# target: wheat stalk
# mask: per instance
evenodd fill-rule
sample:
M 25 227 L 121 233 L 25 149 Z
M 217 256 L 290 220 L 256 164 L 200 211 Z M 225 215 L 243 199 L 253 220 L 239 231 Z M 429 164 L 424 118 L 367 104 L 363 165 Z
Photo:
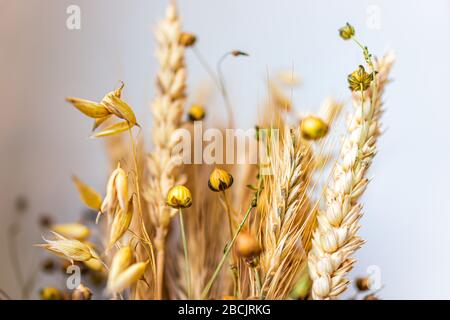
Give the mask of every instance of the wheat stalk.
M 155 150 L 149 157 L 148 169 L 150 174 L 149 184 L 146 191 L 146 195 L 152 222 L 156 228 L 155 245 L 157 252 L 157 270 L 158 274 L 157 285 L 157 298 L 162 298 L 162 292 L 164 268 L 165 243 L 173 210 L 165 205 L 165 198 L 169 189 L 176 183 L 176 175 L 177 159 L 171 153 L 175 140 L 173 139 L 175 131 L 179 128 L 185 102 L 186 74 L 184 59 L 184 47 L 178 43 L 181 33 L 181 24 L 175 5 L 172 1 L 168 6 L 165 17 L 157 26 L 155 33 L 158 44 L 156 55 L 160 65 L 160 69 L 157 75 L 157 83 L 158 93 L 152 104 L 153 126 L 152 136 Z
M 311 154 L 309 148 L 301 139 L 298 130 L 291 132 L 287 130 L 281 142 L 277 140 L 271 143 L 269 154 L 272 173 L 264 187 L 265 192 L 258 206 L 263 212 L 262 233 L 264 252 L 261 258 L 261 267 L 264 278 L 262 285 L 262 296 L 268 299 L 281 299 L 286 298 L 292 288 L 293 282 L 300 268 L 306 261 L 308 244 L 311 232 L 311 226 L 314 221 L 311 217 L 313 213 L 307 193 L 311 170 Z
M 392 55 L 388 55 L 376 63 L 376 68 L 379 72 L 376 78 L 378 91 L 369 90 L 362 96 L 356 93 L 353 97 L 354 111 L 349 118 L 347 124 L 348 135 L 344 140 L 339 159 L 332 170 L 332 178 L 325 192 L 326 207 L 324 211 L 320 211 L 317 218 L 318 226 L 313 235 L 312 247 L 309 257 L 309 265 L 310 275 L 313 281 L 312 292 L 312 299 L 335 299 L 347 288 L 348 281 L 345 277 L 346 273 L 351 269 L 355 261 L 351 256 L 365 242 L 357 234 L 359 227 L 359 220 L 362 215 L 362 205 L 357 201 L 369 183 L 365 175 L 376 152 L 376 140 L 380 133 L 380 118 L 382 111 L 382 102 L 381 97 L 392 65 L 394 60 Z

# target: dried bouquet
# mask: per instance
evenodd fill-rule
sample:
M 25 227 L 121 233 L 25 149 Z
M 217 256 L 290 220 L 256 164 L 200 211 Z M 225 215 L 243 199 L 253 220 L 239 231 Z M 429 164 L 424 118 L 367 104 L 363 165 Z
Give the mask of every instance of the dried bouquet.
M 210 67 L 196 46 L 196 35 L 183 31 L 175 4 L 170 2 L 163 20 L 155 28 L 159 69 L 156 78 L 156 94 L 151 104 L 153 124 L 151 138 L 154 147 L 150 153 L 145 153 L 141 128 L 132 107 L 123 99 L 124 83 L 98 101 L 67 97 L 68 102 L 94 122 L 92 138 L 105 137 L 112 170 L 103 196 L 76 176 L 73 181 L 83 203 L 93 210 L 92 216 L 97 222 L 52 224 L 43 244 L 38 244 L 72 266 L 89 270 L 104 287 L 96 298 L 131 299 L 336 299 L 348 288 L 347 274 L 355 263 L 353 253 L 365 243 L 358 235 L 362 206 L 360 199 L 368 184 L 367 172 L 376 153 L 377 140 L 381 132 L 382 98 L 394 60 L 392 53 L 376 59 L 356 38 L 354 29 L 349 23 L 339 30 L 340 38 L 356 44 L 362 53 L 360 66 L 347 77 L 353 108 L 346 117 L 345 130 L 336 155 L 333 150 L 338 141 L 331 133 L 337 126 L 344 103 L 328 98 L 318 113 L 296 115 L 282 85 L 295 86 L 299 79 L 294 73 L 281 73 L 278 78 L 269 81 L 268 99 L 253 130 L 246 131 L 244 143 L 234 126 L 233 106 L 224 81 L 221 64 L 227 58 L 248 56 L 245 52 L 234 50 L 224 55 L 215 69 Z M 187 109 L 187 96 L 185 50 L 191 50 L 205 68 L 223 100 L 228 116 L 227 123 L 214 128 L 207 120 L 206 102 L 199 98 Z M 80 285 L 68 295 L 52 287 L 44 288 L 41 293 L 43 298 L 90 299 L 93 291 L 82 272 Z M 101 242 L 89 239 L 95 228 L 101 236 Z M 195 140 L 200 131 L 200 153 Z

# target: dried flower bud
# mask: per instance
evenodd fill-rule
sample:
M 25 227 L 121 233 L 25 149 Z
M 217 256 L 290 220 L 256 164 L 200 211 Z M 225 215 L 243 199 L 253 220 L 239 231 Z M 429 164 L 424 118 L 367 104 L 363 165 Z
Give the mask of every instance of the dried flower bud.
M 136 263 L 132 265 L 122 272 L 118 274 L 115 278 L 110 278 L 108 282 L 107 291 L 109 294 L 113 293 L 120 292 L 128 288 L 141 279 L 144 274 L 149 261 L 145 261 L 147 262 L 142 262 Z
M 39 225 L 43 228 L 48 228 L 50 227 L 52 223 L 52 219 L 50 215 L 48 214 L 42 214 L 39 218 Z
M 259 255 L 261 251 L 261 248 L 258 241 L 254 236 L 247 232 L 241 232 L 238 236 L 236 240 L 236 250 L 238 255 L 244 258 L 251 258 L 255 257 Z
M 131 223 L 134 211 L 133 198 L 131 198 L 128 205 L 128 209 L 126 212 L 121 209 L 115 214 L 113 221 L 111 225 L 110 237 L 108 246 L 107 250 L 109 250 L 125 233 L 128 229 Z
M 238 50 L 234 50 L 230 52 L 232 53 L 231 54 L 236 57 L 237 56 L 248 56 L 250 55 L 245 52 Z
M 195 44 L 197 40 L 196 36 L 194 34 L 186 32 L 182 32 L 179 39 L 179 44 L 183 46 L 188 47 L 195 45 Z
M 200 121 L 204 119 L 205 115 L 205 111 L 202 105 L 194 104 L 189 108 L 188 112 L 188 116 L 190 121 Z
M 339 29 L 339 34 L 342 39 L 347 40 L 351 39 L 355 34 L 355 30 L 353 26 L 352 27 L 349 23 L 345 23 L 347 24 L 343 27 Z
M 91 300 L 92 294 L 91 290 L 87 287 L 82 284 L 81 284 L 73 291 L 72 296 L 72 300 Z
M 356 91 L 365 90 L 369 88 L 370 84 L 373 79 L 373 74 L 371 73 L 367 73 L 362 65 L 360 65 L 359 68 L 349 75 L 348 76 L 349 89 L 352 91 Z
M 374 294 L 368 294 L 370 295 L 366 295 L 363 299 L 364 300 L 379 300 L 379 298 Z
M 43 300 L 63 300 L 63 295 L 59 289 L 52 287 L 45 287 L 40 290 L 40 298 Z
M 67 224 L 61 224 L 52 226 L 51 229 L 57 233 L 60 234 L 65 237 L 70 239 L 74 239 L 82 241 L 86 239 L 90 236 L 90 232 L 89 228 L 80 223 L 69 223 Z
M 66 259 L 70 261 L 86 261 L 92 259 L 92 258 L 99 259 L 97 253 L 89 246 L 77 240 L 68 239 L 61 235 L 55 232 L 51 232 L 56 236 L 56 240 L 51 240 L 43 239 L 48 243 L 44 244 L 39 244 L 35 246 L 43 247 L 58 256 Z
M 167 195 L 167 204 L 172 207 L 175 208 L 187 208 L 191 206 L 192 202 L 192 196 L 190 191 L 187 187 L 180 185 L 176 186 L 175 186 L 170 189 Z
M 21 213 L 25 212 L 28 208 L 28 202 L 27 198 L 23 196 L 18 196 L 15 202 L 15 207 L 17 211 Z
M 42 266 L 42 270 L 46 272 L 52 272 L 54 270 L 55 266 L 55 264 L 53 260 L 51 259 L 47 259 L 43 261 L 41 265 Z
M 355 282 L 355 284 L 358 290 L 361 291 L 366 291 L 370 289 L 371 281 L 369 277 L 364 277 L 366 278 L 357 278 Z
M 300 129 L 301 129 L 301 133 L 303 138 L 309 140 L 317 140 L 322 138 L 327 134 L 328 130 L 328 125 L 320 118 L 316 116 L 307 116 L 301 120 Z
M 227 172 L 226 171 L 221 169 L 215 168 L 211 174 L 208 183 L 209 188 L 213 191 L 216 192 L 223 191 L 231 187 L 233 183 L 233 179 L 232 175 Z

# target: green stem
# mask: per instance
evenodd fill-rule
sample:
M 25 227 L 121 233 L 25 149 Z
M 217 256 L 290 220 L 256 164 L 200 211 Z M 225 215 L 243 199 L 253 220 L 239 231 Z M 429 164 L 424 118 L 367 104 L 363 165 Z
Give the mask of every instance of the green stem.
M 185 233 L 185 231 L 183 217 L 181 208 L 179 208 L 180 227 L 183 246 L 185 258 L 185 267 L 188 294 L 188 299 L 191 299 L 191 282 L 190 278 L 191 278 L 190 270 L 188 253 L 187 244 Z
M 243 219 L 237 229 L 231 241 L 226 247 L 226 249 L 220 261 L 211 278 L 202 293 L 202 299 L 205 299 L 206 297 L 209 293 L 213 284 L 220 272 L 233 246 L 237 238 L 237 237 L 244 226 L 248 218 L 253 207 L 252 203 L 247 210 L 247 211 Z

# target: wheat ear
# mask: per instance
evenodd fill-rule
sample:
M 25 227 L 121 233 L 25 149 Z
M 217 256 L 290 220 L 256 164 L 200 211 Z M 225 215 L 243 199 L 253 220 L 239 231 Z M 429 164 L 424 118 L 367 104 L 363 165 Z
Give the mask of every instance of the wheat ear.
M 301 140 L 299 130 L 287 130 L 280 142 L 273 142 L 270 147 L 269 156 L 273 176 L 269 176 L 264 188 L 266 192 L 258 206 L 264 208 L 268 211 L 263 214 L 263 242 L 264 252 L 261 258 L 261 267 L 263 275 L 262 292 L 263 297 L 269 299 L 283 299 L 287 297 L 292 287 L 294 279 L 302 265 L 306 263 L 308 245 L 312 229 L 311 225 L 314 221 L 311 217 L 311 208 L 307 193 L 311 170 L 311 153 L 308 146 Z
M 168 6 L 165 17 L 157 26 L 155 33 L 158 44 L 156 54 L 160 67 L 157 77 L 157 94 L 152 104 L 151 109 L 153 117 L 153 127 L 152 136 L 155 149 L 149 158 L 148 168 L 150 175 L 149 188 L 145 191 L 152 222 L 156 229 L 155 244 L 157 252 L 157 298 L 162 298 L 165 249 L 165 243 L 173 210 L 165 205 L 165 199 L 168 191 L 176 182 L 176 174 L 177 160 L 172 154 L 172 149 L 175 143 L 174 134 L 180 125 L 185 102 L 186 72 L 184 58 L 184 47 L 178 43 L 181 33 L 181 23 L 174 2 L 171 2 Z
M 309 267 L 310 275 L 313 281 L 312 294 L 312 299 L 335 299 L 348 287 L 348 281 L 345 277 L 347 273 L 352 267 L 355 261 L 351 256 L 365 242 L 356 234 L 360 227 L 359 220 L 362 215 L 362 206 L 358 201 L 369 181 L 365 176 L 368 169 L 376 152 L 376 140 L 380 133 L 380 118 L 382 111 L 382 102 L 381 98 L 393 61 L 393 56 L 389 54 L 382 59 L 376 62 L 376 68 L 379 73 L 376 78 L 377 91 L 367 90 L 362 98 L 360 94 L 354 94 L 353 101 L 355 109 L 349 118 L 347 124 L 347 135 L 343 142 L 339 158 L 333 169 L 330 183 L 325 191 L 326 209 L 318 213 L 317 220 L 318 225 L 313 235 L 312 248 L 309 255 Z

